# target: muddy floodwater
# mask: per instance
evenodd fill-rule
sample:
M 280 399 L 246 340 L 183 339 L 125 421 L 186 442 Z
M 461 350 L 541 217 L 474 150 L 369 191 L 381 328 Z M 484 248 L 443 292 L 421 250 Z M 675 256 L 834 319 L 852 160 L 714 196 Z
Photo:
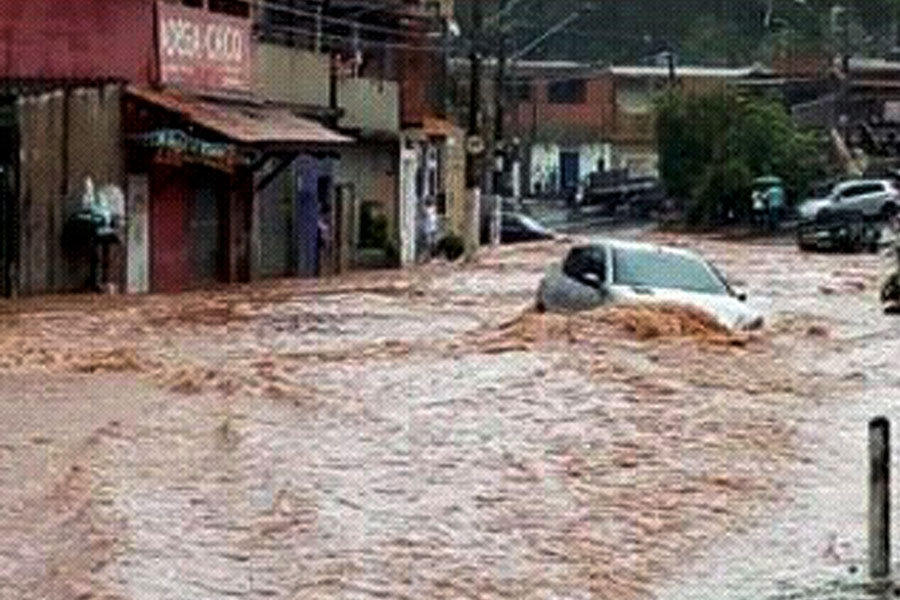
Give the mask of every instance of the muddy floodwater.
M 884 257 L 801 254 L 788 243 L 739 243 L 649 234 L 652 239 L 701 249 L 769 316 L 769 330 L 751 337 L 730 336 L 686 315 L 621 312 L 568 318 L 532 313 L 533 293 L 548 261 L 560 258 L 568 246 L 556 242 L 490 251 L 470 266 L 434 265 L 404 273 L 373 273 L 320 282 L 285 281 L 174 297 L 41 299 L 0 307 L 0 599 L 83 600 L 382 598 L 585 599 L 816 597 L 807 590 L 855 584 L 864 554 L 865 424 L 869 417 L 898 407 L 900 323 L 882 317 L 876 298 Z

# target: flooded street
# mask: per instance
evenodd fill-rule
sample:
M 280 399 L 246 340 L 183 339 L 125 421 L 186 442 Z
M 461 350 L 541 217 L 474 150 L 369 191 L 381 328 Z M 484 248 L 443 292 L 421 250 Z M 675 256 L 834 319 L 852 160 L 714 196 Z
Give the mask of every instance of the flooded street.
M 789 260 L 765 270 L 766 278 L 751 282 L 751 293 L 785 316 L 792 314 L 815 323 L 821 341 L 813 346 L 798 346 L 793 361 L 801 375 L 811 380 L 834 381 L 836 386 L 820 395 L 796 420 L 801 459 L 789 472 L 789 485 L 783 506 L 759 521 L 749 534 L 728 534 L 704 554 L 703 558 L 662 587 L 657 596 L 662 599 L 820 599 L 849 600 L 890 597 L 866 591 L 867 555 L 868 450 L 867 429 L 869 420 L 881 414 L 896 420 L 900 382 L 894 359 L 900 346 L 900 326 L 882 315 L 876 302 L 878 264 L 884 273 L 890 264 L 885 258 L 824 256 L 807 259 L 802 270 Z M 773 262 L 786 257 L 779 251 L 773 255 Z
M 321 282 L 283 282 L 175 297 L 67 298 L 0 305 L 0 407 L 6 426 L 0 434 L 0 599 L 116 599 L 335 598 L 634 599 L 827 597 L 797 593 L 857 582 L 864 565 L 865 427 L 870 416 L 895 413 L 900 382 L 891 360 L 900 346 L 900 326 L 882 316 L 876 298 L 883 257 L 800 254 L 790 243 L 741 243 L 637 233 L 641 237 L 697 248 L 716 262 L 770 319 L 768 331 L 747 339 L 685 326 L 679 315 L 543 316 L 529 310 L 545 264 L 562 256 L 565 244 L 532 245 L 489 252 L 471 266 L 434 265 L 407 273 L 374 273 Z

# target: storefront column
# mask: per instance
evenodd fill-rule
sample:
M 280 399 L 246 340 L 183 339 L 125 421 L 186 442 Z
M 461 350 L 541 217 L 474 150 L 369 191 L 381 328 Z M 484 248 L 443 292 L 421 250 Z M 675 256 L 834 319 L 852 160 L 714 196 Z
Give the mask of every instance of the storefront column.
M 229 192 L 228 212 L 227 259 L 227 281 L 231 283 L 249 282 L 250 278 L 252 224 L 253 200 L 253 180 L 251 171 L 245 167 L 239 167 L 233 175 Z

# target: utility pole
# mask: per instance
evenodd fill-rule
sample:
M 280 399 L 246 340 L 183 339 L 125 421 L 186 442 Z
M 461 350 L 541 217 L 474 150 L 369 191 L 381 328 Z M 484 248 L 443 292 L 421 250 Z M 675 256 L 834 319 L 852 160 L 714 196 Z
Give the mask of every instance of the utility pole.
M 504 104 L 506 99 L 507 47 L 507 34 L 503 17 L 507 10 L 508 0 L 500 0 L 500 7 L 498 27 L 498 57 L 496 77 L 495 110 L 495 122 L 494 135 L 495 141 L 502 146 L 505 135 L 505 108 Z
M 671 89 L 675 89 L 677 82 L 676 62 L 675 55 L 671 48 L 669 48 L 666 53 L 666 56 L 668 68 L 668 74 L 669 84 Z
M 319 5 L 316 10 L 314 50 L 316 54 L 320 53 L 322 49 L 323 25 L 323 6 Z
M 497 25 L 497 63 L 494 96 L 494 118 L 493 155 L 494 162 L 492 170 L 493 174 L 492 196 L 496 206 L 492 206 L 491 233 L 491 245 L 498 245 L 502 239 L 500 229 L 502 217 L 502 197 L 506 194 L 505 183 L 505 175 L 509 158 L 505 141 L 505 116 L 507 61 L 507 33 L 505 28 L 508 0 L 500 0 L 499 15 Z
M 850 39 L 849 35 L 850 15 L 846 6 L 838 5 L 832 5 L 831 12 L 832 36 L 840 55 L 842 77 L 840 81 L 839 96 L 839 110 L 838 123 L 842 137 L 848 144 L 850 117 L 849 113 L 850 105 Z
M 484 143 L 481 122 L 482 68 L 482 56 L 483 28 L 484 24 L 482 0 L 470 0 L 473 34 L 473 41 L 470 53 L 470 89 L 468 126 L 466 146 L 466 223 L 465 248 L 467 258 L 472 258 L 480 245 L 481 216 L 482 155 L 484 151 Z

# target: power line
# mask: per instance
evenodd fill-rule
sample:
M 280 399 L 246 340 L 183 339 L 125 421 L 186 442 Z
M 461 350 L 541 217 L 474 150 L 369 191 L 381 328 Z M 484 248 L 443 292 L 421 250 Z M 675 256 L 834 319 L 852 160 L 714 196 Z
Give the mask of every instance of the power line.
M 308 37 L 312 39 L 317 36 L 331 41 L 352 43 L 367 47 L 398 49 L 434 53 L 443 51 L 443 47 L 438 45 L 421 44 L 376 40 L 368 40 L 350 35 L 343 35 L 324 32 L 319 32 L 314 29 L 308 29 L 295 26 L 283 25 L 271 25 L 266 27 L 269 33 L 273 32 L 287 35 L 296 35 Z
M 524 2 L 531 1 L 529 0 L 511 0 L 507 5 L 503 7 L 495 13 L 485 19 L 485 23 L 494 23 L 500 20 L 505 16 L 511 14 L 516 7 Z
M 289 7 L 267 0 L 250 0 L 254 6 L 276 12 L 297 16 L 314 20 L 320 20 L 324 23 L 331 23 L 350 27 L 372 32 L 393 35 L 400 37 L 409 36 L 410 32 L 405 28 L 395 28 L 364 23 L 358 20 L 336 17 L 322 14 L 318 12 Z M 393 13 L 406 18 L 413 18 L 408 15 L 400 15 L 400 13 Z
M 589 32 L 581 31 L 571 30 L 566 32 L 566 36 L 571 36 L 583 39 L 611 39 L 648 42 L 652 42 L 653 38 L 648 34 L 644 35 L 620 33 L 596 31 Z M 545 28 L 535 25 L 518 25 L 517 29 L 536 31 L 545 31 Z

